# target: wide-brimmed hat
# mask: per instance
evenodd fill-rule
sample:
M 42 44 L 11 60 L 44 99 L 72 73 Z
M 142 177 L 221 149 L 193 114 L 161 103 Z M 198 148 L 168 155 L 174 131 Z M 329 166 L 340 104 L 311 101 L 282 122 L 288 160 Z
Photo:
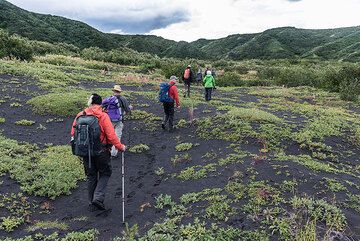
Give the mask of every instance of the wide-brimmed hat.
M 111 90 L 118 92 L 122 92 L 122 90 L 120 86 L 121 85 L 114 85 L 113 89 Z
M 171 80 L 169 81 L 177 81 L 179 79 L 175 76 L 171 76 L 169 79 Z

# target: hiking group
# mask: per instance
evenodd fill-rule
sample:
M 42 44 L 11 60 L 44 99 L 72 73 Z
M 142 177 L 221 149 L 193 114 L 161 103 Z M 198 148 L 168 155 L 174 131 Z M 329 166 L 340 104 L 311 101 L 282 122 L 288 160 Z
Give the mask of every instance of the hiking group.
M 101 96 L 95 93 L 91 95 L 87 103 L 88 107 L 77 114 L 71 129 L 71 143 L 73 154 L 82 157 L 84 167 L 87 178 L 87 186 L 89 211 L 101 210 L 105 210 L 104 201 L 108 182 L 112 173 L 111 158 L 116 158 L 119 151 L 122 152 L 122 174 L 123 214 L 123 222 L 124 220 L 124 154 L 126 147 L 121 141 L 124 125 L 124 116 L 131 114 L 132 108 L 128 101 L 122 94 L 122 90 L 119 85 L 115 85 L 112 89 L 113 95 L 103 100 Z M 160 85 L 159 100 L 162 103 L 164 111 L 164 118 L 161 126 L 163 130 L 168 129 L 171 133 L 174 129 L 174 121 L 175 107 L 180 109 L 180 100 L 177 86 L 178 78 L 175 76 L 171 76 L 168 83 L 163 83 Z M 205 100 L 210 102 L 212 91 L 215 87 L 215 79 L 211 70 L 206 70 L 204 78 L 202 80 L 202 74 L 200 69 L 195 79 L 199 82 L 198 78 L 201 77 L 205 90 Z M 184 97 L 190 97 L 190 86 L 193 79 L 193 75 L 190 64 L 184 72 L 183 78 L 185 88 L 184 93 Z

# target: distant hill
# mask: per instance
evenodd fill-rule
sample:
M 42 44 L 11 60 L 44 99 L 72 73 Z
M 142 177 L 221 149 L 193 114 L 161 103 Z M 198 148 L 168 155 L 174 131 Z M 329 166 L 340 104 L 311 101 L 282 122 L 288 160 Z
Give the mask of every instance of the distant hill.
M 217 59 L 224 58 L 236 60 L 251 59 L 311 58 L 329 60 L 360 61 L 360 26 L 334 29 L 318 30 L 299 29 L 292 27 L 286 27 L 267 30 L 261 33 L 247 34 L 235 34 L 224 38 L 212 40 L 200 39 L 190 43 L 182 41 L 178 42 L 151 35 L 123 35 L 103 33 L 84 23 L 56 16 L 33 13 L 22 9 L 4 0 L 0 0 L 0 27 L 12 34 L 17 34 L 35 40 L 51 42 L 62 42 L 72 44 L 82 49 L 93 46 L 107 50 L 119 47 L 127 47 L 140 52 L 145 52 L 164 57 L 211 59 Z

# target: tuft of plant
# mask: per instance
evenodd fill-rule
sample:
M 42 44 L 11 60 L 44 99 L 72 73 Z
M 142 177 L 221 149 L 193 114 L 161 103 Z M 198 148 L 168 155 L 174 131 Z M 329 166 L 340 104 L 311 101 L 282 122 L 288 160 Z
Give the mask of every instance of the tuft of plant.
M 165 171 L 163 167 L 159 167 L 155 170 L 155 174 L 159 176 L 161 176 L 165 174 Z
M 156 198 L 156 203 L 155 207 L 158 209 L 164 209 L 166 207 L 170 207 L 175 205 L 175 202 L 173 201 L 171 196 L 166 194 L 164 195 L 165 194 L 161 194 L 157 197 Z
M 23 105 L 17 102 L 13 102 L 15 103 L 11 103 L 10 106 L 11 107 L 20 107 Z
M 128 151 L 132 153 L 142 153 L 150 150 L 149 146 L 148 146 L 145 144 L 137 144 L 139 145 L 135 145 L 129 148 Z
M 26 126 L 30 126 L 35 124 L 35 121 L 28 120 L 24 119 L 17 121 L 14 123 L 15 125 Z
M 5 118 L 0 117 L 0 124 L 3 123 L 5 123 Z
M 175 146 L 176 151 L 180 152 L 185 151 L 187 151 L 191 149 L 194 145 L 191 143 L 182 143 Z

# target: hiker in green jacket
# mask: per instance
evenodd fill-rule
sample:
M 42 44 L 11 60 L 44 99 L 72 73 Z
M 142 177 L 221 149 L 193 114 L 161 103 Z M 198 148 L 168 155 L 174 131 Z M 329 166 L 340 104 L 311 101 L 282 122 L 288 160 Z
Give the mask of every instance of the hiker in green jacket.
M 211 99 L 212 90 L 216 88 L 215 84 L 215 80 L 210 70 L 209 69 L 206 73 L 206 75 L 203 80 L 203 81 L 205 88 L 205 99 L 206 101 L 210 101 Z

